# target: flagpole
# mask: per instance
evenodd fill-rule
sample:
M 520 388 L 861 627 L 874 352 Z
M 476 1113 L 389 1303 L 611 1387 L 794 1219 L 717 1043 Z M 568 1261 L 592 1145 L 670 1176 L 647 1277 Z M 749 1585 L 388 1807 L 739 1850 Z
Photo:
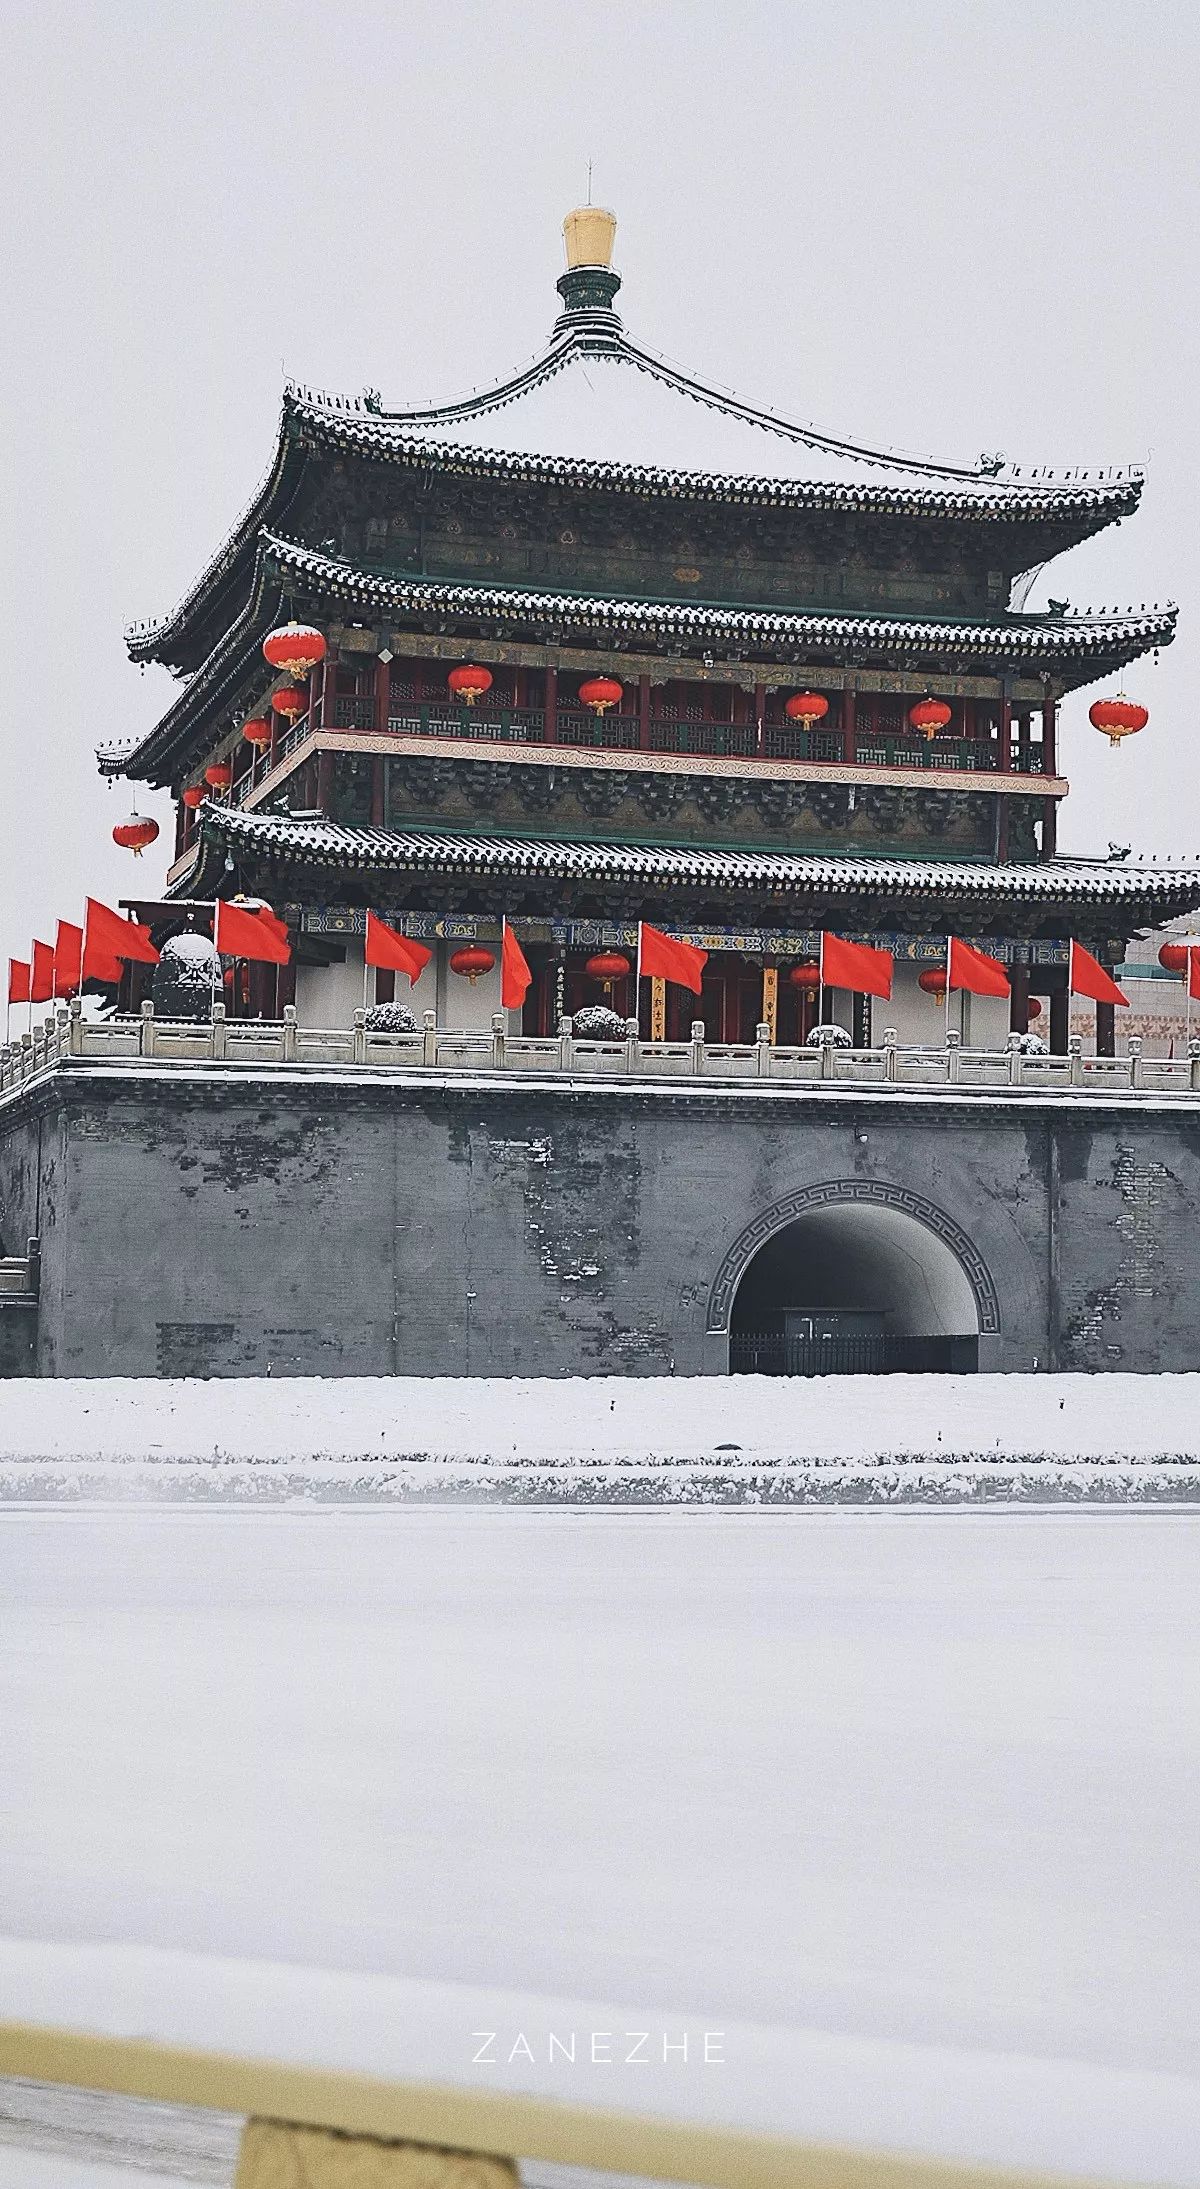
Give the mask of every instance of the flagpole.
M 640 1021 L 642 965 L 642 941 L 643 921 L 639 918 L 637 930 L 635 989 L 635 1003 L 634 1016 L 638 1023 L 640 1036 Z M 652 1015 L 650 1031 L 653 1039 L 653 1017 Z
M 948 1048 L 948 1038 L 950 1030 L 950 1000 L 951 992 L 950 987 L 951 965 L 951 937 L 947 933 L 946 944 L 946 958 L 945 962 L 946 982 L 944 1002 L 945 1006 L 945 1025 L 946 1045 Z
M 1190 1043 L 1190 1031 L 1192 990 L 1193 951 L 1189 942 L 1187 952 L 1185 988 L 1186 986 L 1186 1039 Z
M 818 964 L 819 977 L 818 992 L 818 1024 L 825 1024 L 825 984 L 824 967 L 825 945 L 825 932 L 823 928 L 819 933 Z

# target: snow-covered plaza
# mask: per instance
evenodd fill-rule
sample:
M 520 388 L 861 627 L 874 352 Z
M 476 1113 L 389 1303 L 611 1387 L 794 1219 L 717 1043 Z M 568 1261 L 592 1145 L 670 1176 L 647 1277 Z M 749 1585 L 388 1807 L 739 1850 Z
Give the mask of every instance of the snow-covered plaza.
M 1192 1827 L 1200 1784 L 1200 1512 L 261 1511 L 135 1510 L 10 1509 L 1 1518 L 0 1994 L 7 2019 L 153 2034 L 164 2040 L 519 2091 L 850 2144 L 1149 2182 L 1200 2183 L 1200 1928 Z M 0 2144 L 0 2184 L 28 2175 Z

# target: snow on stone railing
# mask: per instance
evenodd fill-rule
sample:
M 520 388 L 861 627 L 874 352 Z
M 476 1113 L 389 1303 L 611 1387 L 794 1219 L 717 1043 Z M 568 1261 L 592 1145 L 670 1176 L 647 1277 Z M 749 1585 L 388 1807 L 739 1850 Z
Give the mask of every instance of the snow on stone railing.
M 88 1022 L 77 1000 L 0 1052 L 0 1094 L 11 1091 L 61 1063 L 222 1064 L 247 1068 L 269 1066 L 380 1068 L 676 1081 L 701 1079 L 715 1084 L 846 1085 L 911 1091 L 957 1088 L 971 1092 L 1145 1093 L 1189 1097 L 1200 1095 L 1200 1040 L 1190 1041 L 1183 1059 L 1145 1058 L 1140 1040 L 1130 1036 L 1123 1057 L 1083 1056 L 1081 1037 L 1071 1035 L 1067 1055 L 1030 1051 L 1026 1037 L 1010 1035 L 1004 1050 L 966 1050 L 953 1030 L 939 1046 L 901 1046 L 893 1029 L 885 1031 L 881 1047 L 861 1048 L 774 1046 L 767 1024 L 758 1025 L 753 1043 L 711 1043 L 697 1020 L 687 1041 L 645 1041 L 634 1021 L 626 1021 L 624 1038 L 576 1039 L 570 1018 L 553 1037 L 512 1034 L 504 1012 L 494 1015 L 489 1029 L 464 1031 L 439 1027 L 432 1011 L 425 1012 L 423 1028 L 407 1034 L 371 1030 L 360 1008 L 346 1030 L 302 1026 L 290 1005 L 280 1021 L 230 1020 L 218 1002 L 210 1022 L 159 1019 L 148 1001 L 138 1015 Z

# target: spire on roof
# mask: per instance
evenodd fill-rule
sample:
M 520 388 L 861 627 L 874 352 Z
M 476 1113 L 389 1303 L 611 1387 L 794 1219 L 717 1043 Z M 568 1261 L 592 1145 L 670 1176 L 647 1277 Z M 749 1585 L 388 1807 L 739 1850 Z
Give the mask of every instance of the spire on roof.
M 589 204 L 570 211 L 562 224 L 568 269 L 556 284 L 565 307 L 554 328 L 555 336 L 574 330 L 612 333 L 620 331 L 621 321 L 611 306 L 621 283 L 611 264 L 617 223 L 613 212 Z

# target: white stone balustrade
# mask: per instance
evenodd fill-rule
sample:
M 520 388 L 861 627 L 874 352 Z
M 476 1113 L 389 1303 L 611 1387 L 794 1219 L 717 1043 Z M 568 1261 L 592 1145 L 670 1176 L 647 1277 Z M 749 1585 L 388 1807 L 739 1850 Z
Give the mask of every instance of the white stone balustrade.
M 1135 1036 L 1120 1057 L 1084 1057 L 1080 1036 L 1071 1036 L 1067 1055 L 1024 1053 L 1013 1035 L 1003 1050 L 966 1049 L 952 1030 L 943 1045 L 902 1047 L 890 1028 L 879 1046 L 863 1050 L 772 1045 L 768 1026 L 759 1024 L 753 1043 L 707 1042 L 702 1022 L 694 1021 L 687 1041 L 643 1041 L 635 1021 L 627 1021 L 623 1038 L 577 1040 L 567 1019 L 556 1036 L 527 1036 L 510 1032 L 506 1013 L 497 1013 L 486 1032 L 438 1027 L 433 1012 L 425 1012 L 423 1028 L 408 1034 L 374 1032 L 359 1009 L 347 1029 L 301 1026 L 291 1006 L 280 1021 L 230 1020 L 219 1002 L 209 1023 L 159 1019 L 148 1001 L 137 1016 L 87 1021 L 77 1001 L 0 1051 L 0 1097 L 12 1093 L 56 1065 L 137 1062 L 164 1071 L 183 1065 L 222 1063 L 234 1067 L 347 1067 L 369 1073 L 378 1069 L 637 1080 L 642 1083 L 685 1080 L 734 1085 L 765 1081 L 780 1087 L 828 1084 L 919 1091 L 1129 1094 L 1193 1098 L 1200 1094 L 1200 1039 L 1189 1042 L 1185 1058 L 1146 1058 Z

